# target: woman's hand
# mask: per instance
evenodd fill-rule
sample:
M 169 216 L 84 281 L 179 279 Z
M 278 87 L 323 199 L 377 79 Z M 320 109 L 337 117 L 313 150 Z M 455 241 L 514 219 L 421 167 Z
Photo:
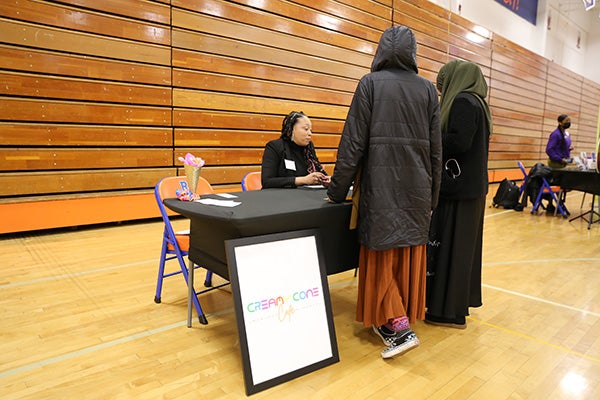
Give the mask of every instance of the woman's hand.
M 323 179 L 327 177 L 326 176 L 320 172 L 314 172 L 302 177 L 300 177 L 296 178 L 296 185 L 315 185 L 322 184 Z
M 321 179 L 321 184 L 325 187 L 327 188 L 329 185 L 331 181 L 331 177 L 329 176 L 324 175 Z

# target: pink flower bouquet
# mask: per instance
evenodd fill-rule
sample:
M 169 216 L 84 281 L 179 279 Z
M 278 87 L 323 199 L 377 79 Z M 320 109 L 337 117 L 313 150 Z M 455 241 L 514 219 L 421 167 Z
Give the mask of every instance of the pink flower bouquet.
M 205 162 L 202 158 L 196 157 L 190 153 L 186 153 L 185 157 L 180 157 L 177 159 L 184 164 L 185 173 L 188 181 L 189 187 L 189 191 L 181 191 L 176 196 L 181 200 L 192 201 L 198 198 L 198 195 L 194 192 L 196 192 L 197 184 L 199 179 L 201 168 L 204 166 Z
M 188 165 L 197 167 L 201 167 L 200 168 L 204 166 L 205 162 L 202 158 L 198 157 L 196 157 L 190 153 L 186 153 L 185 157 L 179 157 L 178 160 L 181 161 L 184 165 Z

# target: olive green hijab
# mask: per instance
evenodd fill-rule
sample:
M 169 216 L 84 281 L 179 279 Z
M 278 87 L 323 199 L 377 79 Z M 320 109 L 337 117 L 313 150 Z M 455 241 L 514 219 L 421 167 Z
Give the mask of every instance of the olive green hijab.
M 490 135 L 492 131 L 492 122 L 491 113 L 488 105 L 485 100 L 487 95 L 488 87 L 480 68 L 474 63 L 466 61 L 455 60 L 447 63 L 440 70 L 437 77 L 437 87 L 441 94 L 440 106 L 441 110 L 441 127 L 442 133 L 447 131 L 450 110 L 453 102 L 457 95 L 464 92 L 474 94 L 480 102 L 484 111 L 488 124 Z

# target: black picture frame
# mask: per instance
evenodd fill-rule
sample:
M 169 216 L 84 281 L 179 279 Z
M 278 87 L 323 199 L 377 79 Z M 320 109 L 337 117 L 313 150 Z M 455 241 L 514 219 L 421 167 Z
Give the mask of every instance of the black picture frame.
M 319 248 L 319 231 L 315 229 L 303 230 L 235 239 L 226 241 L 227 255 L 243 365 L 246 394 L 250 395 L 338 362 L 339 356 L 332 313 L 324 258 Z

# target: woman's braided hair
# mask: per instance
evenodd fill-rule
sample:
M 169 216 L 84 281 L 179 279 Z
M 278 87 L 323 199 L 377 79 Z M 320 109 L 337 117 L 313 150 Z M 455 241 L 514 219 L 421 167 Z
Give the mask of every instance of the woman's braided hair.
M 293 133 L 293 128 L 299 118 L 306 117 L 303 111 L 292 111 L 285 117 L 282 123 L 281 136 L 284 140 L 288 140 L 291 141 L 292 131 Z

